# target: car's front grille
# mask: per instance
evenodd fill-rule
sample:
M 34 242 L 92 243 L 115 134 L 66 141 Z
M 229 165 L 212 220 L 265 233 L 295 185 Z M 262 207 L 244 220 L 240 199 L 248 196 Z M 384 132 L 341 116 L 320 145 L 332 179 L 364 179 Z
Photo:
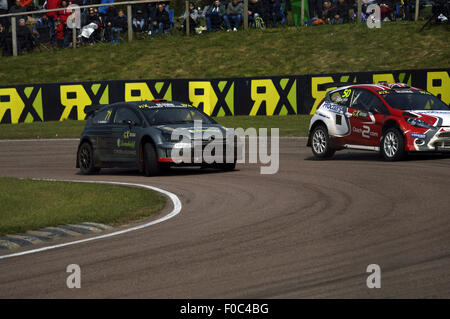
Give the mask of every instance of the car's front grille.
M 446 132 L 444 132 L 439 134 L 439 138 L 450 138 L 450 131 Z

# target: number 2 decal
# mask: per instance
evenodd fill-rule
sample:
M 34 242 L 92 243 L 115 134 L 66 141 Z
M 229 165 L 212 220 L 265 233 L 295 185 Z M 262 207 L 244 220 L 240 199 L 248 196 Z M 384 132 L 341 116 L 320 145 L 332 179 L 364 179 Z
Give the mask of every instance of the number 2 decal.
M 363 137 L 369 139 L 370 137 L 370 127 L 366 125 L 363 125 L 363 129 L 361 134 L 362 136 Z

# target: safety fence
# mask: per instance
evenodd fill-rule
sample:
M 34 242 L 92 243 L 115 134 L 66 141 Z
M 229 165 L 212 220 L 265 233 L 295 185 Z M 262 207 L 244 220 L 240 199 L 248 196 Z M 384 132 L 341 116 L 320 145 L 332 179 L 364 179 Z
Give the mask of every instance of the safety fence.
M 11 26 L 12 50 L 13 56 L 17 56 L 18 52 L 17 29 L 17 18 L 26 15 L 34 15 L 65 10 L 72 10 L 72 15 L 67 19 L 68 27 L 72 29 L 72 44 L 73 48 L 77 48 L 77 40 L 76 42 L 77 31 L 81 26 L 79 25 L 81 9 L 102 7 L 106 4 L 92 4 L 83 6 L 74 5 L 70 5 L 66 8 L 60 8 L 45 10 L 40 10 L 6 14 L 0 15 L 0 19 L 7 17 L 11 19 Z M 126 6 L 127 8 L 128 41 L 132 41 L 133 37 L 132 18 L 132 5 L 146 3 L 152 3 L 161 2 L 161 0 L 142 0 L 138 1 L 129 1 L 113 3 L 108 3 L 107 6 Z M 244 29 L 248 29 L 249 24 L 248 13 L 248 0 L 243 0 L 244 4 L 243 21 L 243 25 Z M 361 23 L 362 3 L 368 3 L 368 0 L 359 0 L 357 10 L 357 21 Z M 305 0 L 301 0 L 300 4 L 301 10 L 300 25 L 304 25 L 305 13 Z M 415 0 L 415 21 L 418 21 L 419 7 L 419 0 Z M 189 0 L 186 0 L 185 7 L 185 16 L 189 17 Z M 194 30 L 190 30 L 190 23 L 186 23 L 186 34 L 189 35 Z

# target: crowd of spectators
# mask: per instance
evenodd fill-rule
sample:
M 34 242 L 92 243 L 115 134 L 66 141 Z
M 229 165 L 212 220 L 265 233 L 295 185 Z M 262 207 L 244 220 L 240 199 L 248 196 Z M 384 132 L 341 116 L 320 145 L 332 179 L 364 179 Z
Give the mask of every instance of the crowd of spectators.
M 357 14 L 358 0 L 309 0 L 309 15 L 311 18 L 307 23 L 308 25 L 327 24 L 339 24 L 357 21 Z M 412 9 L 415 4 L 415 0 L 369 0 L 362 3 L 362 21 L 365 22 L 367 17 L 366 10 L 368 5 L 375 4 L 380 7 L 380 17 L 382 21 L 390 21 L 399 19 L 410 20 L 412 19 Z
M 16 17 L 18 45 L 19 54 L 25 50 L 32 51 L 36 46 L 40 48 L 42 44 L 64 48 L 72 46 L 72 28 L 68 26 L 68 19 L 72 12 L 68 5 L 105 4 L 97 8 L 81 9 L 81 21 L 76 33 L 77 45 L 93 45 L 98 42 L 107 42 L 116 44 L 121 41 L 121 35 L 128 29 L 127 18 L 124 12 L 115 6 L 109 5 L 115 0 L 46 0 L 43 7 L 37 8 L 32 0 L 0 0 L 0 14 L 15 13 L 24 13 Z M 189 2 L 189 13 L 187 18 L 184 9 L 182 16 L 178 17 L 180 31 L 186 32 L 186 23 L 189 23 L 191 33 L 204 31 L 213 32 L 221 30 L 230 31 L 236 31 L 243 26 L 244 8 L 243 0 L 209 0 L 210 2 L 202 9 L 193 2 Z M 169 8 L 169 1 L 138 4 L 132 5 L 132 29 L 138 35 L 149 35 L 153 37 L 167 33 L 174 25 L 174 10 Z M 309 20 L 305 21 L 307 25 L 330 24 L 339 24 L 351 22 L 356 20 L 357 7 L 358 0 L 304 0 L 308 3 L 309 11 Z M 248 18 L 250 27 L 275 27 L 286 22 L 287 8 L 295 0 L 248 0 Z M 398 18 L 411 19 L 411 6 L 416 0 L 369 0 L 364 2 L 362 20 L 365 21 L 365 7 L 372 3 L 379 4 L 381 11 L 381 19 L 385 21 Z M 7 18 L 0 18 L 0 45 L 3 55 L 12 55 L 12 44 L 10 28 L 11 20 Z M 61 9 L 35 17 L 26 13 L 38 9 Z

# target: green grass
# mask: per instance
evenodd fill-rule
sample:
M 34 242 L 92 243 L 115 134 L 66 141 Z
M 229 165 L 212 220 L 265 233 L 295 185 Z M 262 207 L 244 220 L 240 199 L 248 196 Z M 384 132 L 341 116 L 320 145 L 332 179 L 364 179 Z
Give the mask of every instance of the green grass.
M 99 185 L 83 183 L 39 181 L 27 179 L 23 180 L 11 178 L 0 178 L 0 203 L 2 203 L 0 210 L 0 235 L 11 234 L 53 226 L 82 222 L 97 222 L 112 225 L 118 225 L 138 220 L 160 211 L 165 206 L 166 198 L 153 191 L 143 189 L 109 185 Z
M 59 82 L 112 80 L 123 79 L 186 78 L 201 78 L 267 76 L 301 74 L 311 74 L 363 71 L 450 67 L 450 46 L 448 26 L 436 26 L 419 33 L 419 29 L 424 22 L 391 22 L 382 24 L 381 29 L 370 29 L 364 24 L 327 25 L 311 27 L 285 27 L 273 29 L 232 32 L 219 32 L 188 37 L 177 34 L 122 43 L 118 45 L 100 44 L 90 47 L 29 54 L 17 57 L 4 58 L 0 72 L 0 85 Z
M 55 121 L 12 124 L 0 124 L 0 139 L 26 139 L 33 138 L 31 139 L 40 138 L 79 138 L 85 125 L 85 121 L 66 120 L 62 122 Z
M 79 138 L 85 125 L 85 121 L 66 120 L 61 122 L 41 122 L 10 124 L 4 124 L 0 125 L 0 139 L 24 139 L 47 138 Z M 307 115 L 289 115 L 287 116 L 275 116 L 271 117 L 261 116 L 238 116 L 220 117 L 214 118 L 223 126 L 231 128 L 242 128 L 246 129 L 252 127 L 257 129 L 262 128 L 279 128 L 279 132 L 280 136 L 307 136 L 309 123 L 311 116 Z

